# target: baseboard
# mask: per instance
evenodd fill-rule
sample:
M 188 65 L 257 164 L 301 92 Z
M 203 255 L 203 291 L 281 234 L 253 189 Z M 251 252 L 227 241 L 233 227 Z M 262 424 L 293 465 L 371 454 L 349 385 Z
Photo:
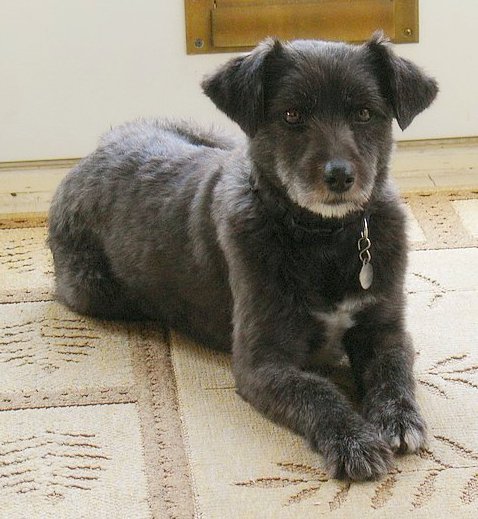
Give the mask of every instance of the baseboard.
M 458 188 L 463 189 L 478 189 L 478 137 L 414 141 L 402 141 L 397 144 L 392 163 L 392 172 L 402 192 L 424 191 L 429 192 Z M 69 170 L 77 164 L 79 158 L 49 160 L 6 162 L 0 163 L 0 217 L 4 219 L 21 219 L 26 215 L 43 217 L 47 214 L 51 199 L 59 183 Z
M 0 214 L 2 218 L 13 218 L 17 215 L 46 215 L 54 192 L 62 179 L 71 168 L 75 166 L 79 159 L 59 159 L 53 160 L 6 162 L 0 163 Z
M 391 171 L 401 191 L 405 193 L 421 191 L 435 192 L 440 191 L 447 191 L 453 189 L 474 190 L 478 188 L 478 137 L 414 141 L 403 141 L 398 143 L 392 158 Z

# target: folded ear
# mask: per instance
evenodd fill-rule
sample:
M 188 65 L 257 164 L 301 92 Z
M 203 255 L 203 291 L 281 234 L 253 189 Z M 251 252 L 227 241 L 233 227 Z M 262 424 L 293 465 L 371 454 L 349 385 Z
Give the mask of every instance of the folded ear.
M 388 99 L 393 109 L 395 117 L 401 129 L 405 130 L 417 115 L 428 107 L 435 98 L 438 92 L 437 82 L 432 78 L 424 74 L 422 70 L 411 62 L 395 55 L 388 44 L 388 40 L 384 38 L 383 33 L 375 33 L 370 41 L 365 44 L 367 48 L 376 72 L 379 77 L 384 96 Z
M 202 87 L 205 93 L 216 105 L 222 111 L 238 124 L 247 135 L 251 137 L 256 133 L 258 126 L 265 118 L 264 95 L 266 76 L 266 64 L 268 60 L 282 51 L 282 44 L 277 40 L 269 38 L 260 43 L 250 54 L 231 59 L 215 73 L 205 79 L 202 83 Z

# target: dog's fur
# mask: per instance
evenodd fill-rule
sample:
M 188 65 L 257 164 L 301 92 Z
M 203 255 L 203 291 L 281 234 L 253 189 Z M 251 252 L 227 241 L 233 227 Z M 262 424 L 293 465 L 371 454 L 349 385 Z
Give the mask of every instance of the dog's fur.
M 242 128 L 248 139 L 232 142 L 213 132 L 204 132 L 187 125 L 156 121 L 132 123 L 113 130 L 103 138 L 97 150 L 80 162 L 60 185 L 52 204 L 49 221 L 49 243 L 54 256 L 58 298 L 77 312 L 108 318 L 155 318 L 212 347 L 232 349 L 234 373 L 239 394 L 265 415 L 304 436 L 316 450 L 323 454 L 330 473 L 338 478 L 367 479 L 382 476 L 390 465 L 393 451 L 418 451 L 425 443 L 425 424 L 414 401 L 413 347 L 404 325 L 404 273 L 407 260 L 403 210 L 388 175 L 393 117 L 403 129 L 435 99 L 437 84 L 411 63 L 396 56 L 379 35 L 360 46 L 314 41 L 280 42 L 268 39 L 249 54 L 232 59 L 202 84 L 206 95 Z M 347 354 L 362 398 L 362 414 L 358 413 L 331 382 L 310 368 L 313 356 L 326 352 L 334 354 L 340 344 Z M 357 242 L 363 229 L 365 215 L 369 221 L 374 282 L 368 291 L 360 286 Z M 326 172 L 333 160 L 347 165 L 355 180 L 349 191 L 337 192 L 330 188 Z

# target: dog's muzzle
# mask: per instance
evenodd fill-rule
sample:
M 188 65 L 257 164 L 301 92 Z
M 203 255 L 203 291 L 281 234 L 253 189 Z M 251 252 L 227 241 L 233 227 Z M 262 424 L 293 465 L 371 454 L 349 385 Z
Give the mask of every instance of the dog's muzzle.
M 337 193 L 343 193 L 349 190 L 353 185 L 355 181 L 355 175 L 353 166 L 349 161 L 341 159 L 334 159 L 327 162 L 324 168 L 324 179 L 330 191 Z

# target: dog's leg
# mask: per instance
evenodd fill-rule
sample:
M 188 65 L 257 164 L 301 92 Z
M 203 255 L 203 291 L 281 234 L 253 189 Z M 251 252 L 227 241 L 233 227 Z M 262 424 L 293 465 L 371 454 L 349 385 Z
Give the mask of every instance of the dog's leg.
M 376 427 L 380 435 L 396 453 L 416 452 L 426 446 L 426 424 L 419 411 L 415 398 L 415 384 L 413 374 L 413 365 L 414 353 L 411 338 L 401 325 L 393 325 L 379 324 L 375 323 L 373 327 L 362 323 L 349 331 L 343 341 L 351 360 L 352 368 L 363 397 L 363 416 Z
M 333 477 L 357 480 L 374 479 L 386 473 L 390 465 L 392 456 L 388 446 L 378 435 L 375 429 L 353 410 L 350 404 L 331 382 L 319 375 L 301 370 L 296 361 L 301 348 L 300 340 L 295 341 L 283 320 L 279 325 L 277 321 L 253 329 L 244 322 L 244 328 L 249 328 L 246 335 L 236 329 L 233 351 L 233 365 L 239 394 L 259 411 L 276 422 L 288 427 L 308 440 L 313 449 L 323 454 L 328 471 Z M 277 330 L 278 336 L 263 335 L 260 329 Z M 284 344 L 284 336 L 291 337 L 288 344 Z
M 123 288 L 113 275 L 106 257 L 96 243 L 87 232 L 76 231 L 76 235 L 69 228 L 59 228 L 51 223 L 49 243 L 54 259 L 56 283 L 56 297 L 71 309 L 81 314 L 90 315 L 104 319 L 115 319 L 142 320 L 146 317 L 141 313 L 136 302 L 126 296 Z

